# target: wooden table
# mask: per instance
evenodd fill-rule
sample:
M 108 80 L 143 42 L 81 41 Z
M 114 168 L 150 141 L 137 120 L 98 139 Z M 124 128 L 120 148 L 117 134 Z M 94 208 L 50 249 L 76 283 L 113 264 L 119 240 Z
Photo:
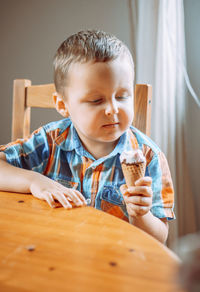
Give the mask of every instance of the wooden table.
M 38 200 L 30 195 L 0 192 L 0 291 L 12 291 L 16 292 L 35 291 L 49 292 L 54 291 L 104 291 L 124 291 L 145 291 L 174 292 L 181 291 L 173 279 L 179 263 L 175 256 L 163 245 L 153 238 L 137 228 L 115 217 L 90 207 L 75 208 L 71 210 L 66 210 L 62 208 L 51 209 L 46 202 Z

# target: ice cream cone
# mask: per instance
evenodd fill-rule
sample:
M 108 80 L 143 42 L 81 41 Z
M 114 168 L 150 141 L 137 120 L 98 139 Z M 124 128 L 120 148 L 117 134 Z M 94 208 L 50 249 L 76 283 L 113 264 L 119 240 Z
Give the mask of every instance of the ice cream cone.
M 135 185 L 135 181 L 142 177 L 144 177 L 145 173 L 146 166 L 146 162 L 144 160 L 143 162 L 130 164 L 123 163 L 121 164 L 123 173 L 125 178 L 126 183 L 129 188 L 129 186 L 133 186 Z

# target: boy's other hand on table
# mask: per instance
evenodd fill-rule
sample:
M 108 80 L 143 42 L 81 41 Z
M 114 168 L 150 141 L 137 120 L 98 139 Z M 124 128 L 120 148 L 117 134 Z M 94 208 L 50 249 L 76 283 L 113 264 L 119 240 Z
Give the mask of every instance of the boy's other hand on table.
M 44 200 L 53 208 L 57 206 L 55 200 L 59 202 L 63 207 L 67 209 L 70 209 L 74 206 L 72 205 L 79 206 L 87 205 L 86 201 L 83 195 L 77 190 L 70 188 L 65 187 L 61 184 L 45 176 L 38 173 L 34 173 L 33 176 L 30 187 L 30 191 L 34 197 Z

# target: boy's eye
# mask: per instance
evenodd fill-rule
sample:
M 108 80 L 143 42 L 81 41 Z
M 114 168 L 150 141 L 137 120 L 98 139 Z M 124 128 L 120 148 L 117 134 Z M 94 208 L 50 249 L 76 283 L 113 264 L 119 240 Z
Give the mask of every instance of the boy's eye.
M 121 100 L 126 100 L 130 97 L 128 96 L 117 96 L 116 99 Z
M 99 104 L 103 101 L 102 100 L 100 97 L 99 99 L 91 100 L 90 103 L 95 104 Z

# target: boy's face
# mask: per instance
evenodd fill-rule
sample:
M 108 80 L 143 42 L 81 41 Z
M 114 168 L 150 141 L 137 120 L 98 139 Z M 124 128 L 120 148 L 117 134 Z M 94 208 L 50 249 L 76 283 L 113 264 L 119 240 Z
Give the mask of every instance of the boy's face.
M 129 58 L 123 56 L 113 61 L 92 63 L 94 62 L 80 63 L 72 64 L 68 73 L 67 85 L 64 91 L 64 101 L 70 117 L 78 133 L 80 138 L 87 149 L 98 145 L 104 143 L 108 148 L 110 145 L 113 150 L 114 146 L 119 138 L 131 124 L 133 119 L 133 85 L 134 75 Z

